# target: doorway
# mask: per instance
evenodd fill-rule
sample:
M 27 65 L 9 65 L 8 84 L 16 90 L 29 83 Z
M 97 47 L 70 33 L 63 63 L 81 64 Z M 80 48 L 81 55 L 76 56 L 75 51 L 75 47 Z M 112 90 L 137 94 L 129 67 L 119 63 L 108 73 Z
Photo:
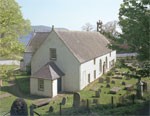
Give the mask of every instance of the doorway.
M 62 77 L 58 78 L 57 83 L 57 89 L 58 93 L 62 91 L 62 78 L 60 78 Z

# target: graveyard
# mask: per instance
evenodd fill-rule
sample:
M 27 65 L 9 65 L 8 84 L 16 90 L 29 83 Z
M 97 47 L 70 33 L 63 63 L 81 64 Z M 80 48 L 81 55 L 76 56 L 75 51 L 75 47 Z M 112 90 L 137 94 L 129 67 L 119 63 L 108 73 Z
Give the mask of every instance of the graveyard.
M 0 103 L 0 114 L 3 115 L 10 111 L 12 105 L 15 99 L 19 97 L 24 99 L 27 104 L 28 108 L 28 112 L 30 112 L 32 106 L 32 110 L 36 113 L 42 116 L 57 115 L 85 115 L 89 114 L 94 115 L 119 115 L 128 114 L 132 115 L 136 114 L 138 110 L 145 106 L 149 106 L 150 98 L 150 79 L 149 77 L 145 77 L 140 79 L 136 77 L 134 70 L 131 69 L 130 66 L 126 65 L 123 66 L 120 62 L 120 61 L 116 63 L 116 67 L 112 69 L 112 70 L 96 80 L 90 84 L 81 91 L 77 92 L 69 92 L 71 93 L 63 92 L 61 93 L 57 96 L 52 99 L 48 98 L 44 98 L 39 96 L 33 96 L 29 94 L 29 77 L 30 76 L 25 73 L 16 72 L 15 79 L 15 83 L 17 84 L 9 83 L 12 81 L 8 81 L 4 80 L 0 92 L 1 97 L 0 98 L 1 102 Z

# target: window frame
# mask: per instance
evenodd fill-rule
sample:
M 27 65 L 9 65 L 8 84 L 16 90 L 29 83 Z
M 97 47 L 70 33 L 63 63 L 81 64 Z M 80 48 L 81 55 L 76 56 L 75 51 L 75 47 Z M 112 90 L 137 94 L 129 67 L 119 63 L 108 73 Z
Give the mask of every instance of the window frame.
M 96 63 L 96 58 L 94 58 L 93 60 L 94 66 Z
M 89 84 L 91 80 L 90 77 L 90 72 L 88 75 L 88 82 Z
M 51 48 L 49 50 L 50 51 L 50 60 L 56 60 L 57 59 L 57 51 L 56 51 L 56 48 Z M 54 54 L 56 54 L 54 55 Z M 55 52 L 54 51 L 55 51 Z M 55 56 L 55 57 L 54 57 Z
M 94 79 L 96 79 L 96 70 L 94 70 Z
M 38 79 L 38 90 L 40 91 L 44 91 L 44 80 L 42 79 Z

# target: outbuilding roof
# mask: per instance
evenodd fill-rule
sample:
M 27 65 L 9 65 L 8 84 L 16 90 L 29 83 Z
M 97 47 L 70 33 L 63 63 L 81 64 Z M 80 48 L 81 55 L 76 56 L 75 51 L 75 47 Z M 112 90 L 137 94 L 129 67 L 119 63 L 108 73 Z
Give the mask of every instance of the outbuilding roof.
M 31 40 L 30 40 L 28 44 L 25 52 L 35 52 L 43 42 L 48 36 L 50 32 L 35 32 L 35 34 L 33 34 L 33 36 Z
M 33 78 L 38 78 L 45 79 L 54 80 L 59 78 L 65 75 L 57 66 L 54 62 L 50 61 L 52 62 L 49 62 L 46 64 L 40 69 L 31 76 Z

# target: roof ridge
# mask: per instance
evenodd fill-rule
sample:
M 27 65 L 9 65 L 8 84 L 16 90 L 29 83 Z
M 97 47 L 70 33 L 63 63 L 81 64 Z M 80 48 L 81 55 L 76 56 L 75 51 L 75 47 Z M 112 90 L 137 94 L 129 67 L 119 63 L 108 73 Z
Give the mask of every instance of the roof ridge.
M 85 31 L 73 30 L 65 31 L 61 30 L 63 31 L 57 30 L 54 28 L 54 31 L 57 32 L 69 32 L 67 33 L 71 32 L 75 32 L 84 33 L 100 33 L 96 31 Z

